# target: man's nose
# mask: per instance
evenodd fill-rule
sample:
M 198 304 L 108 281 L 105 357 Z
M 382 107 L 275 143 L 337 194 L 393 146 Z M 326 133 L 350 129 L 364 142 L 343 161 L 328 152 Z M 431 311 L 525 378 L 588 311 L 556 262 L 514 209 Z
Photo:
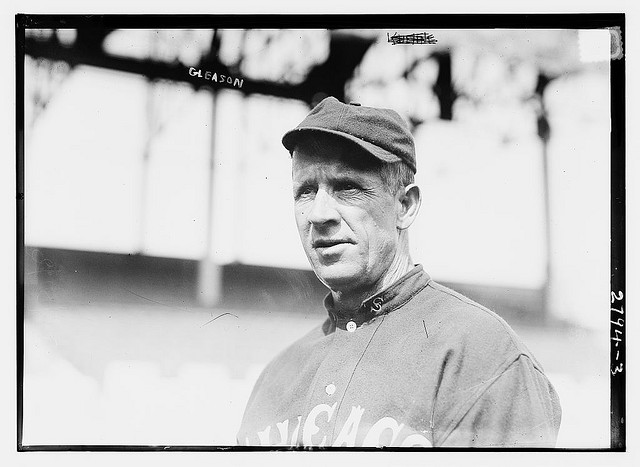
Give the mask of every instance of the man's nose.
M 322 189 L 317 191 L 317 192 L 310 210 L 308 219 L 310 223 L 316 226 L 331 223 L 339 222 L 340 218 L 338 211 L 337 212 L 335 201 L 331 195 Z

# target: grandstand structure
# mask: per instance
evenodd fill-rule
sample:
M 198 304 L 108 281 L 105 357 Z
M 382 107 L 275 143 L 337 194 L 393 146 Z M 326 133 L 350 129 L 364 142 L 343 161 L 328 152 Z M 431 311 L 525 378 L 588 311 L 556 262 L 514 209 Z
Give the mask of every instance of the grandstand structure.
M 74 30 L 28 29 L 24 39 L 28 73 L 34 77 L 27 91 L 32 126 L 54 96 L 56 91 L 75 70 L 87 67 L 135 75 L 147 83 L 145 139 L 142 150 L 143 169 L 139 172 L 139 206 L 136 246 L 120 252 L 98 247 L 99 253 L 170 257 L 179 260 L 175 267 L 194 272 L 188 281 L 198 283 L 196 297 L 203 306 L 214 306 L 224 298 L 224 279 L 237 276 L 238 265 L 270 267 L 269 261 L 234 258 L 219 261 L 214 258 L 215 226 L 226 221 L 215 217 L 216 128 L 224 117 L 214 104 L 219 94 L 237 93 L 242 99 L 256 95 L 312 106 L 328 94 L 347 101 L 355 96 L 390 95 L 379 103 L 400 109 L 415 131 L 430 126 L 431 122 L 456 120 L 454 108 L 490 106 L 496 99 L 504 101 L 509 78 L 525 73 L 529 82 L 505 98 L 513 100 L 512 105 L 528 106 L 539 142 L 539 157 L 542 162 L 537 195 L 542 201 L 542 217 L 537 218 L 543 230 L 534 247 L 544 255 L 543 265 L 535 264 L 539 277 L 500 289 L 500 284 L 446 277 L 444 281 L 457 286 L 473 296 L 520 318 L 540 320 L 548 306 L 552 273 L 552 241 L 549 191 L 548 142 L 551 128 L 543 95 L 555 78 L 582 71 L 577 58 L 577 32 L 562 30 L 546 33 L 544 41 L 532 42 L 519 30 L 492 39 L 486 31 L 468 31 L 463 35 L 442 31 L 436 44 L 410 48 L 396 45 L 394 49 L 379 31 L 342 30 L 322 31 L 278 30 L 120 30 L 103 27 L 87 27 Z M 205 191 L 200 195 L 208 201 L 199 227 L 205 239 L 201 252 L 181 258 L 178 252 L 148 252 L 145 243 L 145 230 L 155 228 L 147 224 L 149 197 L 149 177 L 151 150 L 165 123 L 173 118 L 171 88 L 188 87 L 191 92 L 204 94 L 212 103 L 208 168 Z M 30 246 L 27 234 L 27 245 L 65 262 L 67 270 L 74 269 L 73 262 L 92 262 L 85 249 L 80 247 L 77 260 L 72 259 L 73 246 L 58 248 L 44 240 Z M 506 76 L 496 75 L 497 81 L 484 89 L 477 89 L 483 73 L 491 75 L 491 66 L 484 57 L 492 49 L 506 50 L 494 68 L 510 67 Z M 188 73 L 187 67 L 229 77 L 242 77 L 242 86 L 230 85 Z M 474 69 L 452 72 L 452 56 L 461 55 L 474 62 Z M 379 62 L 391 51 L 402 58 L 401 63 Z M 393 93 L 400 78 L 409 83 L 398 99 Z M 306 269 L 300 258 L 294 262 L 272 265 Z M 414 91 L 425 99 L 414 105 L 407 96 Z M 514 138 L 507 129 L 496 137 L 508 140 Z M 277 290 L 283 286 L 265 282 L 264 289 Z M 131 265 L 136 257 L 111 261 Z M 243 128 L 244 136 L 251 138 L 252 128 Z M 195 271 L 188 263 L 197 261 Z M 235 157 L 245 157 L 240 150 Z

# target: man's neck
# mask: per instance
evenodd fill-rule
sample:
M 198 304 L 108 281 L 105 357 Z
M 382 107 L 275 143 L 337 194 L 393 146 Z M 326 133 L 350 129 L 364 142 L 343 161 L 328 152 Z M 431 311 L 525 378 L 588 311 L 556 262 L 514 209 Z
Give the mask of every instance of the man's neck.
M 395 257 L 386 273 L 374 284 L 366 289 L 360 290 L 337 291 L 331 290 L 334 306 L 342 310 L 357 311 L 363 301 L 392 285 L 409 272 L 414 266 L 409 255 L 400 255 Z

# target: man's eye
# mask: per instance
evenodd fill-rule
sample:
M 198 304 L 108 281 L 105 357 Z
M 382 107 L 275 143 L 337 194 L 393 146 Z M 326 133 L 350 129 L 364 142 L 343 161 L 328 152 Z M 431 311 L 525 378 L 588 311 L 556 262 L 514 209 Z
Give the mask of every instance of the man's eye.
M 298 189 L 295 194 L 295 197 L 298 198 L 307 196 L 312 195 L 315 193 L 315 189 L 311 186 L 303 186 Z
M 356 191 L 361 189 L 359 186 L 353 183 L 342 183 L 338 185 L 337 184 L 336 189 L 339 191 Z

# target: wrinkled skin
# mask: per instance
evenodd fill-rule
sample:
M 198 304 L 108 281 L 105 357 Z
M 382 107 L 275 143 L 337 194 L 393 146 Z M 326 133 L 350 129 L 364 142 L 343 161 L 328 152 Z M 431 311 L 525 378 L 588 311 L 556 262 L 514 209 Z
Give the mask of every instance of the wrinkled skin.
M 302 244 L 313 269 L 321 281 L 333 291 L 357 298 L 356 303 L 381 289 L 388 275 L 404 274 L 411 266 L 408 254 L 400 248 L 399 229 L 406 208 L 403 203 L 403 191 L 393 195 L 386 189 L 380 175 L 375 166 L 349 153 L 351 149 L 348 145 L 332 145 L 323 150 L 309 151 L 302 149 L 294 151 L 292 171 L 295 217 Z

